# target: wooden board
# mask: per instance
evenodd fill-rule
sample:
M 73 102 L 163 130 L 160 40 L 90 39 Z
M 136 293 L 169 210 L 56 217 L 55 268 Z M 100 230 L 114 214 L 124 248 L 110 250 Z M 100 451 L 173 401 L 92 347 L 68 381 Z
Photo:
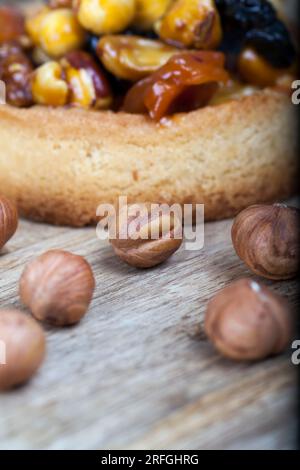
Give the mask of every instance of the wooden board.
M 66 329 L 47 328 L 48 351 L 46 361 L 37 376 L 27 385 L 12 392 L 0 395 L 0 449 L 137 449 L 221 449 L 289 449 L 295 447 L 296 414 L 295 409 L 296 379 L 296 367 L 291 364 L 291 350 L 284 355 L 251 365 L 234 363 L 220 357 L 205 338 L 202 327 L 206 303 L 213 294 L 228 283 L 249 273 L 236 256 L 230 241 L 231 220 L 206 224 L 205 248 L 199 252 L 179 250 L 166 264 L 148 271 L 139 271 L 125 265 L 114 256 L 108 243 L 97 240 L 94 228 L 80 229 L 59 228 L 22 221 L 16 236 L 12 239 L 0 256 L 0 307 L 20 307 L 18 292 L 18 280 L 25 264 L 38 254 L 53 248 L 62 248 L 85 256 L 93 267 L 97 283 L 97 290 L 89 313 L 78 326 Z M 287 295 L 293 306 L 297 304 L 296 281 L 279 283 L 266 282 L 274 290 Z
M 230 242 L 231 221 L 212 223 L 206 225 L 205 248 L 200 252 L 179 252 L 165 265 L 146 272 L 140 272 L 128 267 L 115 258 L 108 244 L 97 240 L 94 229 L 78 229 L 59 228 L 23 221 L 17 234 L 0 255 L 0 307 L 20 306 L 18 295 L 18 280 L 25 264 L 35 256 L 51 248 L 66 249 L 87 257 L 94 270 L 97 282 L 97 290 L 90 311 L 79 326 L 60 330 L 47 327 L 48 352 L 46 361 L 39 373 L 28 385 L 12 392 L 0 395 L 0 449 L 137 449 L 290 449 L 295 447 L 296 411 L 296 367 L 291 364 L 291 350 L 282 356 L 252 365 L 233 363 L 220 357 L 206 340 L 202 329 L 205 307 L 210 296 L 229 282 L 249 273 L 236 256 Z M 267 282 L 273 289 L 287 296 L 293 306 L 297 306 L 296 281 L 275 284 Z M 0 0 L 0 4 L 7 3 L 20 3 L 20 0 Z

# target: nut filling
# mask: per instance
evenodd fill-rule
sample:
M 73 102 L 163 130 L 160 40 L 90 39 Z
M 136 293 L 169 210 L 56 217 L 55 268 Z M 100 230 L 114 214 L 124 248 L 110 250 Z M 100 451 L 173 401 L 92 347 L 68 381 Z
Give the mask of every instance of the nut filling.
M 25 16 L 10 6 L 0 7 L 0 79 L 6 83 L 8 104 L 19 107 L 28 107 L 36 104 L 56 107 L 67 106 L 98 110 L 108 109 L 148 115 L 156 121 L 174 113 L 187 112 L 209 105 L 214 105 L 252 93 L 261 88 L 271 87 L 280 92 L 289 93 L 296 73 L 296 53 L 290 33 L 268 0 L 123 0 L 50 0 L 33 14 Z

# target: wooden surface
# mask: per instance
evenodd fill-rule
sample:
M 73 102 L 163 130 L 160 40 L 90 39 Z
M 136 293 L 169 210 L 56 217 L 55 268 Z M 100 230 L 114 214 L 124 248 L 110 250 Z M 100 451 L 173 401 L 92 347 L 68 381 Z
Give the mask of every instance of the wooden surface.
M 166 449 L 252 449 L 293 448 L 295 444 L 296 415 L 295 411 L 296 367 L 291 364 L 291 350 L 282 356 L 252 365 L 235 363 L 220 357 L 206 339 L 202 329 L 205 307 L 209 298 L 230 281 L 250 274 L 234 253 L 230 240 L 231 221 L 206 224 L 205 248 L 199 252 L 178 251 L 166 264 L 148 271 L 139 271 L 126 266 L 114 256 L 107 242 L 101 242 L 96 238 L 95 229 L 79 229 L 59 228 L 22 221 L 16 235 L 0 255 L 0 307 L 20 307 L 18 295 L 18 280 L 25 264 L 35 256 L 51 248 L 62 248 L 85 256 L 93 267 L 97 283 L 97 290 L 89 313 L 78 326 L 66 329 L 47 328 L 48 350 L 46 361 L 37 376 L 27 385 L 12 392 L 0 395 L 0 449 L 113 449 L 117 448 Z M 274 290 L 287 295 L 293 305 L 297 304 L 296 281 L 280 283 L 268 283 Z
M 207 224 L 205 247 L 200 253 L 179 251 L 167 264 L 144 273 L 129 268 L 114 257 L 108 244 L 97 240 L 94 229 L 73 230 L 22 222 L 17 234 L 0 256 L 0 307 L 19 306 L 17 282 L 25 264 L 35 256 L 50 248 L 63 248 L 86 256 L 94 269 L 97 282 L 95 298 L 88 314 L 78 327 L 60 330 L 47 328 L 48 352 L 46 361 L 39 373 L 28 385 L 12 392 L 0 395 L 0 449 L 112 449 L 116 448 L 167 449 L 288 449 L 295 447 L 296 414 L 295 409 L 296 383 L 296 367 L 291 365 L 290 353 L 261 363 L 249 365 L 233 363 L 220 357 L 206 340 L 202 329 L 205 307 L 208 300 L 217 290 L 231 281 L 249 273 L 237 258 L 230 243 L 230 221 Z M 287 296 L 293 305 L 297 303 L 295 282 L 267 283 L 275 290 Z

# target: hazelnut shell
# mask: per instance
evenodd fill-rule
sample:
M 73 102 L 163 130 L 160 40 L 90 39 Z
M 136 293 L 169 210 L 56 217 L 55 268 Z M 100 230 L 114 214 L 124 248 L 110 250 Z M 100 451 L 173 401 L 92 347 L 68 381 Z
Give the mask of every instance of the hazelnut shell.
M 224 356 L 236 360 L 256 360 L 280 353 L 288 346 L 292 331 L 292 319 L 289 307 L 285 299 L 272 292 L 264 286 L 250 279 L 241 279 L 222 289 L 208 304 L 205 320 L 205 332 L 214 345 Z
M 20 296 L 22 301 L 31 311 L 34 317 L 40 320 L 54 325 L 61 326 L 69 325 L 77 323 L 86 313 L 92 298 L 95 286 L 95 282 L 92 270 L 88 263 L 83 257 L 61 250 L 52 250 L 43 254 L 28 264 L 23 273 L 20 280 Z
M 16 207 L 13 203 L 6 198 L 0 195 L 0 251 L 12 236 L 13 236 L 17 229 L 18 223 L 18 215 Z
M 298 274 L 300 253 L 299 245 L 300 211 L 296 208 L 290 207 L 280 204 L 272 205 L 257 205 L 251 206 L 240 213 L 234 221 L 232 228 L 232 241 L 237 254 L 254 273 L 263 277 L 274 280 L 283 280 L 295 277 Z
M 117 228 L 117 233 L 115 238 L 111 238 L 111 232 L 109 229 L 110 237 L 110 242 L 116 255 L 128 264 L 138 268 L 150 268 L 160 264 L 167 260 L 172 254 L 178 250 L 182 243 L 182 223 L 175 214 L 170 220 L 170 215 L 164 213 L 158 217 L 150 213 L 151 203 L 141 204 L 137 204 L 123 207 L 117 215 L 115 220 Z M 136 238 L 130 233 L 135 234 L 135 230 L 141 230 L 147 238 L 140 236 Z M 130 216 L 132 209 L 138 209 L 140 212 L 138 217 Z M 156 238 L 152 238 L 153 233 L 156 233 Z
M 12 309 L 0 310 L 0 340 L 5 346 L 5 352 L 6 364 L 0 364 L 0 390 L 5 390 L 24 383 L 29 380 L 38 369 L 44 360 L 46 346 L 45 343 L 45 336 L 43 331 L 39 324 L 32 318 L 20 311 Z

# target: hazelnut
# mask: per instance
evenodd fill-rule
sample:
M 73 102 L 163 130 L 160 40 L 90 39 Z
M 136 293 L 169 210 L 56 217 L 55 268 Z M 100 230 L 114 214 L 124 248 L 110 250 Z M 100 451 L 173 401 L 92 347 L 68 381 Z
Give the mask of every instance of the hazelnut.
M 95 0 L 74 0 L 74 7 L 79 23 L 87 30 L 99 36 L 109 34 L 114 34 L 126 30 L 133 20 L 136 12 L 136 0 Z
M 3 247 L 14 234 L 16 231 L 18 224 L 18 217 L 17 210 L 14 204 L 3 196 L 0 196 L 0 251 Z
M 163 17 L 156 22 L 154 28 L 162 40 L 168 43 L 182 47 L 198 49 L 205 49 L 212 50 L 217 48 L 221 41 L 222 35 L 221 19 L 215 4 L 214 0 L 178 0 L 172 2 L 163 15 Z
M 178 216 L 174 213 L 169 213 L 166 209 L 162 207 L 158 210 L 154 210 L 155 205 L 148 204 L 135 204 L 121 208 L 116 218 L 111 221 L 109 225 L 109 230 L 110 242 L 116 254 L 124 261 L 130 265 L 139 268 L 147 268 L 155 266 L 167 260 L 172 254 L 178 250 L 182 243 L 182 224 Z M 116 233 L 113 234 L 112 228 L 116 227 Z
M 94 59 L 92 55 L 82 51 L 71 51 L 61 60 L 69 91 L 69 101 L 71 105 L 88 108 L 101 109 L 108 109 L 112 102 L 113 98 L 109 82 L 104 71 Z
M 296 276 L 299 268 L 299 260 L 300 256 L 299 245 L 299 240 L 300 214 L 298 209 L 280 204 L 272 205 L 257 205 L 249 207 L 240 213 L 236 218 L 233 224 L 232 231 L 232 239 L 234 247 L 238 255 L 254 273 L 261 276 L 269 279 L 278 280 L 290 279 Z
M 0 348 L 2 348 L 1 355 L 4 360 L 0 362 L 0 390 L 8 389 L 21 384 L 29 380 L 38 369 L 42 363 L 45 355 L 45 336 L 41 328 L 36 321 L 20 311 L 12 309 L 0 310 Z
M 292 320 L 290 310 L 285 300 L 262 285 L 249 279 L 241 279 L 224 288 L 208 304 L 205 321 L 205 332 L 214 345 L 224 356 L 236 360 L 256 360 L 280 353 L 288 346 L 291 337 L 292 327 Z
M 26 20 L 26 31 L 34 45 L 40 47 L 49 57 L 56 58 L 61 58 L 67 53 L 73 50 L 79 49 L 84 45 L 86 38 L 86 33 L 79 23 L 76 16 L 75 12 L 68 8 L 49 9 L 48 7 L 45 7 L 31 15 Z
M 61 326 L 70 325 L 79 322 L 86 312 L 92 299 L 95 286 L 95 282 L 92 270 L 88 263 L 83 257 L 67 252 L 59 250 L 52 250 L 43 254 L 28 264 L 23 273 L 20 280 L 20 294 L 22 302 L 30 309 L 34 317 L 40 320 L 54 325 Z
M 48 61 L 36 69 L 32 76 L 32 93 L 33 99 L 36 104 L 52 106 L 54 107 L 59 106 L 63 106 L 67 104 L 67 102 L 69 91 L 68 85 L 64 79 L 62 66 L 57 61 Z
M 139 30 L 147 31 L 152 29 L 155 23 L 165 14 L 167 10 L 170 6 L 173 0 L 157 0 L 153 1 L 145 0 L 136 0 L 136 11 L 134 21 L 134 26 Z

